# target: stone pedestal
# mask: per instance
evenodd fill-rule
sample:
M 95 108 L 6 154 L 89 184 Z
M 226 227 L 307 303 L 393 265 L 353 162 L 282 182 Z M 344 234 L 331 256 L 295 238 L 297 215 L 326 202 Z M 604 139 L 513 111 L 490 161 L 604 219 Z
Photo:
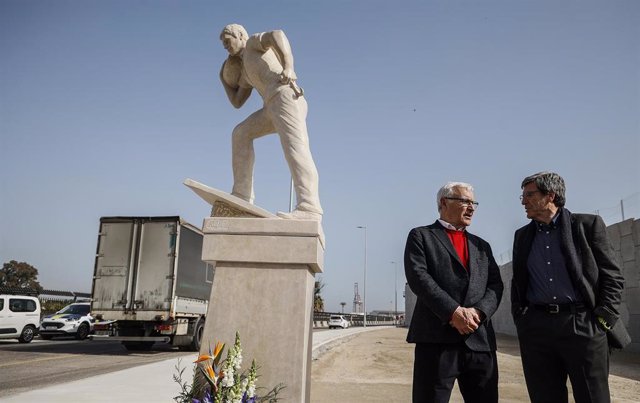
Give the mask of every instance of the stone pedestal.
M 286 387 L 281 393 L 283 402 L 309 402 L 310 394 L 314 275 L 322 272 L 324 249 L 321 224 L 315 221 L 289 220 L 274 218 L 245 218 L 211 217 L 204 220 L 203 260 L 215 264 L 215 274 L 205 328 L 201 352 L 205 352 L 218 341 L 224 341 L 230 348 L 234 342 L 236 330 L 240 335 L 243 351 L 243 370 L 248 369 L 253 358 L 260 365 L 258 387 L 271 388 L 279 383 L 284 383 Z

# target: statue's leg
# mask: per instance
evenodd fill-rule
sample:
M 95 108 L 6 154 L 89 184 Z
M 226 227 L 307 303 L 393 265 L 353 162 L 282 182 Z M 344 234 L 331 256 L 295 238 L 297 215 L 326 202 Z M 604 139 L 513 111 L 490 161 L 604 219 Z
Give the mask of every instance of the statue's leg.
M 271 99 L 266 107 L 273 122 L 276 131 L 279 135 L 283 149 L 292 177 L 297 198 L 296 210 L 322 214 L 322 209 L 320 205 L 318 186 L 319 182 L 318 173 L 310 151 L 306 122 L 307 104 L 304 97 L 294 97 L 292 91 L 286 90 Z
M 254 197 L 253 184 L 253 170 L 255 158 L 253 143 L 254 139 L 258 138 L 267 134 L 275 132 L 274 128 L 264 109 L 260 109 L 252 114 L 246 119 L 235 127 L 232 134 L 232 163 L 234 183 L 232 194 L 253 204 Z

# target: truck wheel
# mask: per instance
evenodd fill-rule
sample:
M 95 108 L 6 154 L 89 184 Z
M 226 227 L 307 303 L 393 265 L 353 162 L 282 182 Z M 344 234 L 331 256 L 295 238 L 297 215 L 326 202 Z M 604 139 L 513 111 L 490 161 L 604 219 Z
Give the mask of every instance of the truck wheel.
M 129 351 L 147 351 L 151 350 L 152 346 L 153 346 L 154 342 L 122 342 L 123 346 Z
M 18 340 L 19 340 L 20 343 L 30 343 L 33 339 L 35 335 L 35 329 L 32 325 L 28 325 L 24 327 Z
M 75 338 L 79 340 L 84 340 L 88 335 L 90 331 L 89 325 L 86 323 L 82 323 L 78 328 L 77 332 L 76 333 Z
M 204 331 L 204 327 L 205 321 L 201 319 L 196 323 L 193 339 L 189 347 L 190 351 L 199 351 L 201 346 Z

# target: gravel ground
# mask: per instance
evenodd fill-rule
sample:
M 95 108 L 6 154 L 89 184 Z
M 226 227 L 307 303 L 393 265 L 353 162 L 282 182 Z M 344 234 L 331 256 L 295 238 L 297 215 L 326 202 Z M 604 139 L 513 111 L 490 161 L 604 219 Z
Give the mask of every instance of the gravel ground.
M 414 346 L 405 342 L 407 329 L 403 328 L 381 328 L 381 329 L 358 334 L 343 343 L 338 343 L 327 349 L 313 362 L 312 371 L 311 403 L 407 402 L 411 402 L 411 393 L 413 358 Z M 500 402 L 527 402 L 528 398 L 516 339 L 508 336 L 499 336 L 498 341 L 499 384 Z M 610 381 L 613 402 L 640 402 L 640 354 L 624 353 L 615 353 L 612 359 Z M 452 394 L 451 402 L 463 402 L 456 385 Z

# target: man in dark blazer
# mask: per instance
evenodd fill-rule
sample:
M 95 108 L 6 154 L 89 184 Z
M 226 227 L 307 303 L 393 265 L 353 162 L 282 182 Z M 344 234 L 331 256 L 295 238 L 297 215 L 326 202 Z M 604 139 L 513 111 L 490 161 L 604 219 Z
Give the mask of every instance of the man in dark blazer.
M 566 382 L 569 376 L 575 402 L 610 402 L 610 395 L 608 382 L 609 356 L 607 332 L 616 325 L 624 280 L 610 244 L 603 220 L 598 215 L 584 214 L 573 214 L 565 208 L 565 186 L 563 178 L 553 172 L 541 172 L 525 178 L 520 186 L 523 190 L 521 199 L 530 223 L 516 231 L 513 252 L 513 276 L 511 292 L 512 312 L 517 329 L 525 378 L 531 402 L 568 402 Z M 616 328 L 628 336 L 625 329 L 618 324 Z
M 413 402 L 448 402 L 456 378 L 465 402 L 493 403 L 498 401 L 498 376 L 495 335 L 490 319 L 498 307 L 503 291 L 503 283 L 489 244 L 480 238 L 467 232 L 477 206 L 471 185 L 458 182 L 449 182 L 438 191 L 437 202 L 440 219 L 433 224 L 412 229 L 407 240 L 404 259 L 406 278 L 411 289 L 417 296 L 417 301 L 411 321 L 407 339 L 408 343 L 416 343 L 415 351 L 413 381 Z

